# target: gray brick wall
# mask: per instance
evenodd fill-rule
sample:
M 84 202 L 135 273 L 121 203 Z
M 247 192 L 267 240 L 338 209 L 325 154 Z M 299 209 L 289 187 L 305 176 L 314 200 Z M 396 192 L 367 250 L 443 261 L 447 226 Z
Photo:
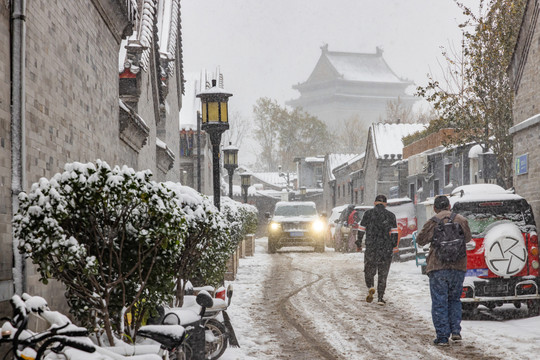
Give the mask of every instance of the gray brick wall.
M 26 190 L 41 177 L 49 177 L 62 170 L 65 164 L 72 161 L 87 162 L 102 159 L 113 165 L 123 163 L 119 156 L 118 99 L 118 54 L 119 46 L 91 2 L 79 1 L 63 1 L 57 2 L 33 1 L 27 3 L 26 62 Z M 39 283 L 39 276 L 29 260 L 27 266 L 27 292 L 45 297 L 53 308 L 65 308 L 62 285 L 53 281 L 46 287 Z
M 528 173 L 523 175 L 514 175 L 514 186 L 518 194 L 524 196 L 533 208 L 536 221 L 538 222 L 540 218 L 540 149 L 538 145 L 540 142 L 540 126 L 538 124 L 516 133 L 513 135 L 514 151 L 513 149 L 514 159 L 518 156 L 528 153 Z M 540 113 L 540 73 L 538 69 L 540 66 L 540 18 L 538 18 L 534 27 L 534 33 L 529 46 L 527 57 L 519 60 L 525 61 L 522 75 L 515 94 L 514 103 L 514 125 L 518 124 L 527 119 L 535 115 Z M 525 25 L 529 28 L 529 23 L 533 17 L 527 16 Z M 526 41 L 523 37 L 520 42 Z M 534 6 L 531 2 L 530 6 Z
M 8 9 L 4 4 L 0 2 L 0 290 L 9 285 L 12 275 L 11 271 L 12 267 L 11 220 L 11 157 L 10 124 L 11 122 L 10 115 L 10 34 L 9 30 L 10 26 L 9 21 L 10 17 Z M 0 302 L 6 296 L 0 295 Z

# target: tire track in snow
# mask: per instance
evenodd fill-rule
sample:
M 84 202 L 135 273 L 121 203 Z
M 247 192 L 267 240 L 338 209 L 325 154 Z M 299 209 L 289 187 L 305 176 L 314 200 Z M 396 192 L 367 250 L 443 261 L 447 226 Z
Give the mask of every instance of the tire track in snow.
M 328 351 L 321 343 L 321 339 L 314 336 L 303 327 L 293 314 L 289 313 L 287 306 L 290 302 L 291 298 L 296 295 L 304 289 L 318 282 L 323 278 L 320 275 L 297 268 L 291 268 L 294 270 L 307 273 L 311 275 L 316 275 L 316 279 L 307 283 L 293 291 L 289 293 L 278 302 L 278 310 L 284 319 L 291 325 L 306 339 L 313 349 L 325 359 L 334 360 L 336 355 Z

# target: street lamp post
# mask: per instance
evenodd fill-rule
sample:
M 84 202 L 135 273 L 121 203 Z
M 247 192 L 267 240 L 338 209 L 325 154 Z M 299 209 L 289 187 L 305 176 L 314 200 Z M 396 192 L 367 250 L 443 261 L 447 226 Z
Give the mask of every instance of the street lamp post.
M 234 171 L 238 166 L 238 153 L 239 149 L 236 147 L 231 145 L 230 141 L 228 146 L 223 149 L 224 157 L 224 166 L 228 172 L 229 178 L 229 196 L 232 200 L 233 196 L 233 177 Z
M 229 128 L 228 117 L 228 98 L 233 95 L 225 92 L 216 86 L 215 78 L 212 82 L 212 87 L 196 95 L 201 99 L 202 111 L 202 123 L 201 128 L 209 134 L 212 145 L 213 173 L 213 181 L 214 205 L 220 210 L 220 185 L 219 148 L 221 140 L 221 134 Z
M 251 174 L 249 173 L 244 173 L 240 175 L 241 179 L 241 186 L 244 200 L 244 204 L 248 202 L 248 190 L 251 185 Z

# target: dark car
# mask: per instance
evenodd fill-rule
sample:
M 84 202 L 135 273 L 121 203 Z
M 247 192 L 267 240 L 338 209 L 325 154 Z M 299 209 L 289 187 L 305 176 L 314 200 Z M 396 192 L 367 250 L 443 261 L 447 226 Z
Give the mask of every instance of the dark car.
M 318 214 L 315 203 L 307 201 L 303 202 L 295 202 L 281 201 L 276 204 L 273 216 L 267 215 L 270 220 L 268 227 L 268 249 L 269 253 L 275 253 L 279 248 L 287 246 L 312 246 L 316 252 L 325 252 L 325 239 L 327 235 L 327 227 L 326 220 Z
M 538 236 L 532 209 L 523 197 L 509 192 L 499 186 L 490 184 L 460 186 L 455 189 L 450 197 L 452 210 L 467 218 L 472 235 L 472 241 L 467 244 L 467 270 L 461 299 L 464 310 L 472 311 L 480 304 L 492 309 L 505 303 L 513 303 L 517 308 L 526 303 L 530 316 L 540 316 L 540 275 L 539 270 L 540 266 Z

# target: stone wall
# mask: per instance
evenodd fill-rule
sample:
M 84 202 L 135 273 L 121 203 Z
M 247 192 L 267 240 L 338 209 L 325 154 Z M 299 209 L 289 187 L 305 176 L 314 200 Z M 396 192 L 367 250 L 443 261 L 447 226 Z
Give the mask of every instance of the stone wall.
M 11 145 L 10 85 L 10 16 L 8 8 L 3 2 L 0 2 L 0 301 L 6 300 L 11 296 L 12 286 L 12 267 L 11 222 Z M 0 317 L 8 315 L 8 313 L 2 311 L 0 306 Z
M 119 116 L 119 56 L 121 32 L 128 23 L 127 12 L 109 11 L 111 7 L 121 11 L 126 1 L 110 0 L 96 0 L 92 1 L 72 0 L 67 1 L 26 1 L 25 113 L 26 117 L 24 157 L 25 163 L 25 191 L 42 177 L 49 178 L 62 171 L 65 164 L 71 162 L 92 162 L 99 158 L 112 165 L 126 165 L 138 170 L 149 169 L 155 174 L 154 181 L 179 180 L 179 115 L 180 103 L 177 84 L 179 80 L 175 70 L 169 78 L 167 96 L 163 107 L 161 120 L 157 119 L 150 83 L 157 78 L 157 72 L 142 72 L 143 83 L 138 110 L 150 130 L 147 143 L 137 152 L 120 139 Z M 12 280 L 11 198 L 10 91 L 10 45 L 9 6 L 0 1 L 0 255 L 0 293 L 8 295 L 3 286 Z M 52 308 L 67 313 L 63 286 L 53 281 L 46 286 L 39 282 L 39 277 L 30 261 L 26 262 L 26 292 L 46 298 Z M 156 139 L 158 123 L 162 129 L 161 139 L 176 156 L 171 170 L 163 171 L 158 168 Z M 5 302 L 0 305 L 0 312 L 7 307 Z
M 539 5 L 530 0 L 525 16 L 521 34 L 514 56 L 510 75 L 515 79 L 513 86 L 515 91 L 514 106 L 514 127 L 528 119 L 534 120 L 534 117 L 540 114 L 540 74 L 537 70 L 540 66 L 540 19 L 534 15 Z M 528 154 L 528 173 L 521 175 L 514 174 L 514 186 L 517 193 L 526 198 L 531 205 L 537 222 L 540 218 L 540 149 L 538 145 L 540 141 L 540 125 L 538 121 L 529 121 L 527 126 L 514 128 L 510 131 L 513 135 L 514 151 L 513 149 L 514 160 L 521 155 Z
M 92 2 L 70 1 L 53 2 L 33 1 L 27 2 L 26 61 L 26 179 L 25 190 L 42 177 L 49 178 L 56 173 L 62 171 L 65 164 L 73 161 L 86 162 L 102 159 L 112 165 L 123 163 L 119 156 L 118 95 L 118 61 L 119 45 L 102 19 Z M 53 309 L 63 304 L 63 288 L 54 282 L 44 288 L 39 282 L 39 276 L 28 261 L 27 268 L 27 292 L 45 297 Z

